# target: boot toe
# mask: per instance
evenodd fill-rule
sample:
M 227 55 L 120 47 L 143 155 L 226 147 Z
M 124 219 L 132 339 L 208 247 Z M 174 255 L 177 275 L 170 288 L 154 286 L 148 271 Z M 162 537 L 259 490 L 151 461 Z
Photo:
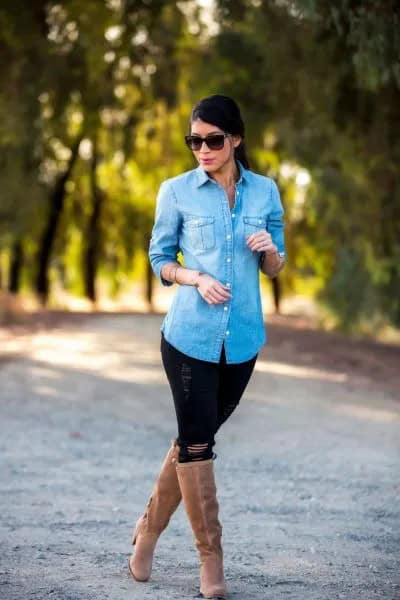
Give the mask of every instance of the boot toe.
M 132 555 L 129 560 L 128 563 L 128 568 L 131 575 L 136 581 L 144 582 L 149 580 L 150 574 L 150 573 L 148 569 L 144 569 L 139 566 L 134 564 L 134 555 Z
M 147 581 L 150 577 L 152 569 L 153 557 L 154 551 L 158 536 L 154 534 L 140 534 L 136 540 L 134 553 L 131 556 L 129 560 L 129 570 L 136 581 Z
M 206 591 L 199 591 L 202 596 L 202 597 L 208 600 L 225 600 L 227 597 L 227 593 L 225 588 L 219 588 L 218 586 L 218 588 Z

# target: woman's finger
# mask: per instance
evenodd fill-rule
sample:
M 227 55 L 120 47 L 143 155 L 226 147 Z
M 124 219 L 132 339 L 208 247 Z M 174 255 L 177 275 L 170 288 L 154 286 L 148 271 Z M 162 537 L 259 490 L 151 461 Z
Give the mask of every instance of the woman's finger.
M 218 302 L 222 302 L 226 300 L 227 298 L 223 294 L 219 293 L 217 289 L 213 288 L 210 291 L 211 294 L 213 298 L 217 300 Z
M 225 298 L 230 298 L 231 296 L 230 288 L 224 289 L 220 283 L 218 286 L 214 287 L 215 290 Z
M 272 241 L 268 238 L 264 238 L 260 240 L 256 240 L 250 245 L 249 243 L 249 247 L 253 250 L 267 250 L 271 249 L 271 250 L 275 248 L 275 246 Z

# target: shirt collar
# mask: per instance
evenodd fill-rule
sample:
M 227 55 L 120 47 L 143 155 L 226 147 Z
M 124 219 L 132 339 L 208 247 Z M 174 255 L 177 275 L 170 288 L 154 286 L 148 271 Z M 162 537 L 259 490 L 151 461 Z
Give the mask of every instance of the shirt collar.
M 203 166 L 199 165 L 196 170 L 197 180 L 197 187 L 199 187 L 205 183 L 209 180 L 215 182 L 207 173 Z M 248 180 L 248 168 L 247 170 L 237 158 L 236 162 L 239 168 L 240 174 L 238 181 L 235 183 L 240 183 L 244 180 Z

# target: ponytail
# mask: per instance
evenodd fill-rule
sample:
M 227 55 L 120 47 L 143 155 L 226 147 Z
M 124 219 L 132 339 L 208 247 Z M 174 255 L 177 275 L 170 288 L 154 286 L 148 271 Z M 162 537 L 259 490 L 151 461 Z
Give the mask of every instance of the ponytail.
M 235 148 L 234 153 L 235 159 L 239 160 L 246 169 L 250 169 L 249 161 L 247 156 L 245 144 L 243 140 L 242 140 L 240 144 Z

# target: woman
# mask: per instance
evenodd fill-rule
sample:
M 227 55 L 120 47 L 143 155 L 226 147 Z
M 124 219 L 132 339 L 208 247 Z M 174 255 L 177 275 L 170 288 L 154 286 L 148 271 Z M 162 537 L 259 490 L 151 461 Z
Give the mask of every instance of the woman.
M 272 279 L 277 275 L 285 261 L 283 210 L 278 189 L 272 179 L 250 171 L 244 145 L 244 125 L 237 104 L 229 96 L 213 95 L 202 100 L 193 108 L 190 120 L 190 133 L 184 138 L 200 166 L 164 181 L 160 187 L 148 256 L 154 272 L 164 286 L 178 283 L 179 287 L 161 326 L 161 356 L 173 396 L 178 426 L 178 437 L 172 441 L 144 513 L 137 521 L 133 538 L 135 550 L 129 561 L 129 568 L 135 580 L 146 581 L 150 575 L 156 542 L 182 498 L 200 556 L 200 591 L 204 598 L 226 598 L 227 592 L 223 569 L 223 555 L 213 466 L 215 434 L 237 406 L 250 378 L 260 349 L 266 341 L 259 286 L 259 269 Z M 176 262 L 179 249 L 184 257 L 185 267 Z

